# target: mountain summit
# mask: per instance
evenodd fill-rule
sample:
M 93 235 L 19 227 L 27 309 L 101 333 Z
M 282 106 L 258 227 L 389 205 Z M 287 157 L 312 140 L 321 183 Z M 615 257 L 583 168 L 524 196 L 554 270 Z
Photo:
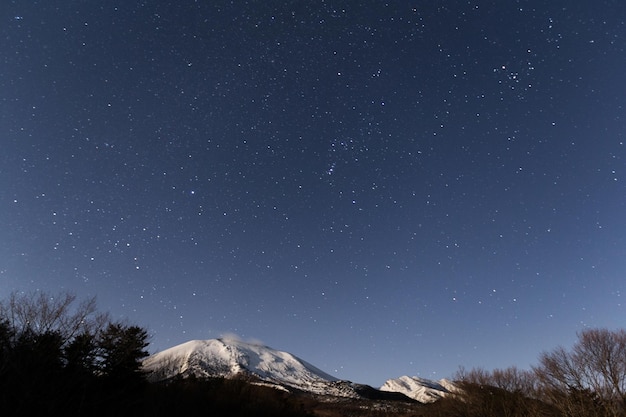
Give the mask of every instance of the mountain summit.
M 317 391 L 316 387 L 320 388 L 328 383 L 339 381 L 333 377 L 290 353 L 280 351 L 261 345 L 228 338 L 205 340 L 193 340 L 152 355 L 144 361 L 144 369 L 149 372 L 149 380 L 160 381 L 179 376 L 185 377 L 192 376 L 201 378 L 206 377 L 217 377 L 254 376 L 264 381 L 281 385 L 285 385 L 307 391 Z

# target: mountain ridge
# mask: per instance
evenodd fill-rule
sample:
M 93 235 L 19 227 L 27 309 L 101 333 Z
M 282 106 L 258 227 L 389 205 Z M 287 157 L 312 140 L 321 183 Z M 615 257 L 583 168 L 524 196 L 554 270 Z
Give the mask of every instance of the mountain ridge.
M 339 379 L 325 372 L 308 362 L 290 353 L 274 349 L 259 343 L 246 342 L 232 338 L 220 338 L 204 340 L 191 340 L 154 354 L 144 360 L 143 366 L 149 380 L 153 382 L 161 382 L 176 378 L 187 377 L 203 378 L 220 377 L 224 378 L 249 377 L 263 384 L 286 390 L 296 390 L 318 395 L 348 398 L 362 398 L 398 401 L 416 401 L 424 403 L 435 401 L 450 391 L 442 383 L 414 377 L 403 377 L 389 380 L 379 389 L 367 385 Z

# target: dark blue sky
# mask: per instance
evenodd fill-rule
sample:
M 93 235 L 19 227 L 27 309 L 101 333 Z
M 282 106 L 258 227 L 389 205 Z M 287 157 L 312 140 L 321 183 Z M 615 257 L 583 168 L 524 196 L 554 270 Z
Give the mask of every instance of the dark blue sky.
M 407 374 L 433 378 L 450 377 L 460 367 L 529 367 L 541 351 L 572 343 L 583 327 L 624 327 L 623 293 L 626 289 L 626 145 L 626 6 L 620 1 L 437 1 L 427 2 L 281 1 L 15 1 L 0 7 L 0 297 L 15 291 L 72 291 L 80 297 L 97 296 L 100 309 L 148 328 L 152 336 L 151 353 L 192 339 L 207 339 L 231 332 L 295 354 L 338 377 L 379 386 L 387 379 Z

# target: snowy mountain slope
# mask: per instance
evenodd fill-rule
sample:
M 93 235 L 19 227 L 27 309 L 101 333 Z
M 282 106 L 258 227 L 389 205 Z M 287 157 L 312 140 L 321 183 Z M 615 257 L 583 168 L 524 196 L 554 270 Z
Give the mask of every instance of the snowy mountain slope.
M 338 379 L 289 353 L 277 350 L 264 346 L 231 339 L 191 340 L 190 341 L 155 354 L 147 358 L 144 362 L 143 367 L 149 374 L 148 378 L 153 381 L 166 380 L 177 376 L 214 377 L 233 377 L 237 375 L 252 375 L 264 381 L 316 393 L 325 393 L 330 390 L 335 391 L 342 391 Z
M 381 391 L 400 392 L 411 398 L 423 403 L 431 403 L 452 392 L 458 390 L 453 383 L 447 380 L 443 379 L 439 381 L 433 381 L 417 377 L 402 376 L 401 378 L 387 380 L 384 385 L 380 388 Z
M 199 378 L 216 377 L 232 378 L 239 376 L 249 377 L 261 384 L 289 390 L 295 389 L 318 395 L 335 397 L 368 399 L 375 400 L 433 402 L 448 392 L 442 381 L 438 383 L 424 379 L 405 377 L 387 381 L 380 390 L 365 385 L 337 379 L 305 361 L 291 354 L 258 344 L 244 342 L 240 340 L 227 338 L 205 340 L 193 340 L 157 353 L 147 358 L 143 363 L 143 369 L 148 372 L 148 379 L 154 382 L 163 381 L 174 378 L 191 376 Z

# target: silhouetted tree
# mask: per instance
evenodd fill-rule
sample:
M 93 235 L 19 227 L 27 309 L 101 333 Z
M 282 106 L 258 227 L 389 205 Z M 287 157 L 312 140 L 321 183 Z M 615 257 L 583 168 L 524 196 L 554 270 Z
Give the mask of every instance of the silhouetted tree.
M 53 296 L 38 293 L 31 295 L 12 294 L 6 302 L 0 302 L 0 416 L 61 414 L 66 415 L 129 415 L 137 410 L 130 405 L 140 403 L 143 375 L 140 371 L 142 359 L 147 356 L 147 332 L 139 327 L 110 322 L 108 315 L 96 312 L 94 299 L 75 304 L 75 296 L 67 294 Z
M 15 332 L 7 319 L 0 317 L 0 375 L 2 375 L 4 369 L 9 363 L 9 355 L 11 354 L 13 343 L 15 336 Z
M 97 312 L 95 297 L 88 299 L 76 304 L 76 296 L 69 293 L 62 293 L 55 295 L 42 292 L 34 293 L 12 293 L 5 302 L 0 303 L 0 316 L 7 320 L 12 328 L 19 333 L 29 330 L 38 333 L 43 333 L 51 331 L 58 332 L 65 341 L 70 341 L 76 335 L 83 332 L 94 334 L 96 330 L 101 329 L 111 320 L 107 314 Z
M 535 373 L 529 371 L 521 370 L 515 367 L 510 367 L 505 369 L 497 369 L 490 371 L 480 368 L 475 368 L 469 371 L 461 368 L 454 378 L 461 389 L 457 394 L 442 401 L 452 404 L 447 407 L 454 410 L 453 414 L 459 414 L 467 416 L 481 416 L 486 417 L 491 416 L 506 417 L 550 415 L 550 408 L 542 402 L 538 395 Z
M 64 356 L 66 363 L 66 367 L 69 372 L 74 372 L 80 374 L 93 374 L 98 370 L 97 361 L 97 342 L 94 335 L 87 333 L 81 333 L 72 339 L 66 346 L 64 350 Z
M 148 354 L 146 350 L 148 335 L 145 330 L 137 326 L 125 326 L 119 323 L 111 323 L 107 327 L 101 334 L 99 342 L 101 361 L 101 369 L 104 375 L 115 378 L 124 378 L 137 376 L 140 372 L 142 361 Z
M 487 385 L 502 389 L 511 392 L 521 392 L 531 396 L 537 391 L 537 380 L 534 372 L 520 369 L 514 366 L 503 369 L 495 369 L 492 371 L 488 371 L 482 368 L 474 368 L 468 371 L 461 367 L 453 379 L 460 381 L 480 385 Z
M 545 398 L 561 410 L 564 415 L 573 416 L 599 415 L 621 417 L 626 415 L 626 330 L 611 331 L 604 329 L 587 329 L 578 334 L 578 341 L 570 351 L 562 347 L 541 354 L 540 363 L 534 370 L 541 383 L 542 392 Z

